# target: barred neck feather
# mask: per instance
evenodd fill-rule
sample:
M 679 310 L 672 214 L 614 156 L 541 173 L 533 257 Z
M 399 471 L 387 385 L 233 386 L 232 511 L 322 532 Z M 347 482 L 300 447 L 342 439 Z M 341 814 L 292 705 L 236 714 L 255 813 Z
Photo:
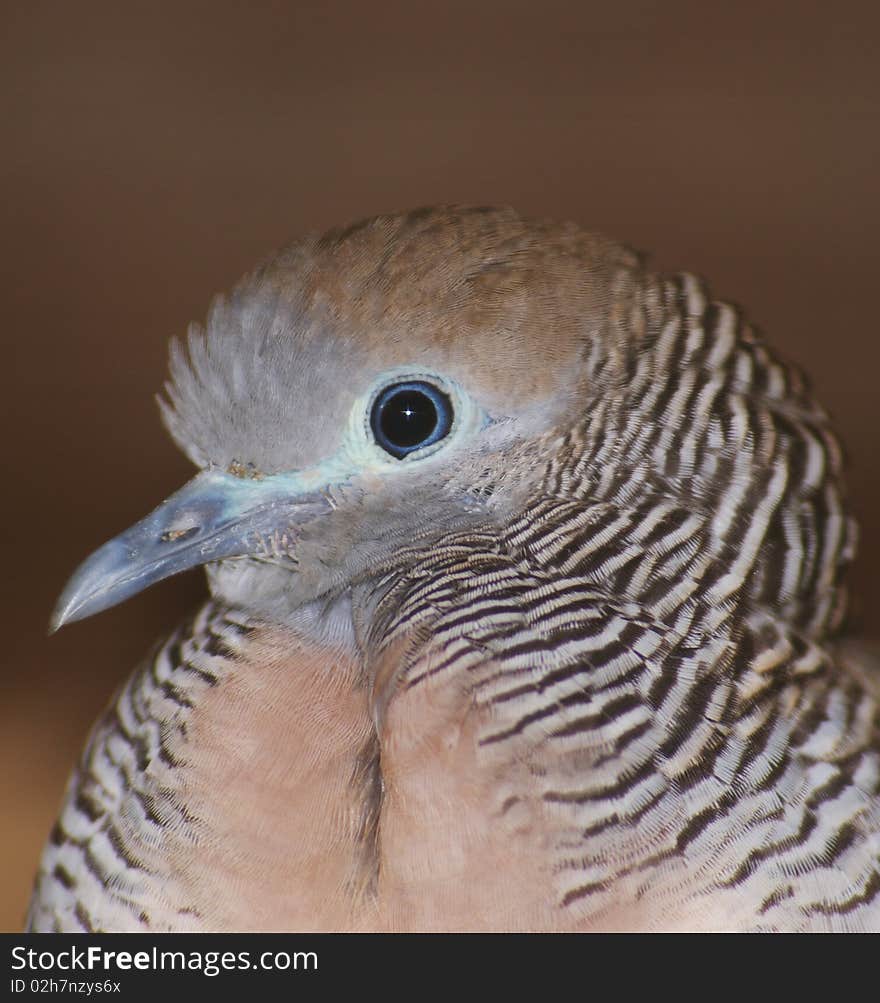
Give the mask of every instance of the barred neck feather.
M 840 448 L 822 409 L 814 402 L 800 372 L 777 361 L 735 307 L 710 301 L 706 290 L 690 275 L 645 283 L 623 323 L 642 335 L 629 343 L 624 359 L 607 375 L 600 358 L 592 378 L 597 390 L 588 403 L 586 418 L 554 455 L 543 489 L 549 497 L 613 506 L 641 525 L 650 514 L 651 536 L 636 544 L 651 561 L 654 539 L 678 540 L 677 556 L 642 568 L 642 576 L 655 590 L 689 577 L 700 579 L 699 593 L 708 603 L 744 603 L 761 608 L 816 641 L 840 626 L 846 608 L 841 576 L 855 552 L 856 525 L 845 509 Z M 613 591 L 633 592 L 625 574 L 603 565 L 600 570 Z M 684 551 L 697 563 L 685 574 Z M 618 548 L 616 564 L 625 559 L 624 548 Z M 593 566 L 601 567 L 602 556 L 593 555 Z

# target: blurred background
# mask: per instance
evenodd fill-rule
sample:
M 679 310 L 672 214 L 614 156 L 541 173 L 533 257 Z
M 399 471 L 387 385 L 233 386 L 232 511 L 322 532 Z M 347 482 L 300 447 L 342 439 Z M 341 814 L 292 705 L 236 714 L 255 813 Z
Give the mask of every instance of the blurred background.
M 511 203 L 525 214 L 575 219 L 651 253 L 663 268 L 690 268 L 710 278 L 717 295 L 743 303 L 780 352 L 802 363 L 834 416 L 850 455 L 852 495 L 863 524 L 862 554 L 853 575 L 856 621 L 866 635 L 880 636 L 880 490 L 877 299 L 880 62 L 874 4 L 656 3 L 452 2 L 68 3 L 6 4 L 0 24 L 2 358 L 4 362 L 2 514 L 0 768 L 0 930 L 20 929 L 36 862 L 68 774 L 95 716 L 141 656 L 204 592 L 200 571 L 172 580 L 100 616 L 46 637 L 49 611 L 72 569 L 93 549 L 147 512 L 191 474 L 160 426 L 153 396 L 164 380 L 167 340 L 204 314 L 210 299 L 266 254 L 300 233 L 384 211 L 443 201 Z

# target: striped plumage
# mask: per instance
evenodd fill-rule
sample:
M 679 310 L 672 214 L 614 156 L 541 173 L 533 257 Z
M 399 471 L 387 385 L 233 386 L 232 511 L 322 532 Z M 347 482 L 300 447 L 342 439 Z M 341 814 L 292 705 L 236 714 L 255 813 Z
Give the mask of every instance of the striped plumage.
M 655 277 L 632 256 L 572 229 L 525 223 L 506 211 L 438 210 L 371 222 L 306 247 L 319 264 L 271 266 L 247 290 L 273 289 L 269 322 L 256 307 L 239 308 L 239 331 L 278 328 L 277 282 L 311 284 L 310 310 L 324 293 L 361 306 L 365 289 L 393 303 L 395 264 L 400 264 L 404 321 L 452 309 L 430 290 L 411 293 L 413 253 L 441 272 L 450 246 L 460 250 L 462 273 L 492 281 L 463 302 L 490 339 L 511 334 L 498 309 L 480 311 L 478 295 L 544 302 L 557 279 L 560 304 L 576 300 L 571 261 L 591 268 L 593 310 L 577 331 L 562 306 L 542 316 L 541 339 L 520 328 L 521 368 L 475 371 L 472 380 L 511 384 L 530 367 L 569 365 L 571 382 L 522 390 L 519 433 L 474 453 L 459 445 L 455 472 L 442 476 L 450 517 L 428 493 L 423 524 L 401 529 L 402 510 L 387 503 L 366 527 L 389 544 L 278 613 L 278 575 L 307 577 L 307 539 L 260 538 L 259 551 L 209 568 L 215 598 L 147 662 L 96 729 L 45 853 L 29 921 L 34 929 L 521 929 L 880 930 L 880 669 L 839 636 L 846 608 L 841 575 L 855 553 L 855 526 L 843 499 L 840 449 L 799 373 L 774 358 L 737 309 L 717 302 L 693 276 Z M 170 428 L 204 465 L 211 431 L 178 364 Z M 349 477 L 324 487 L 333 516 L 319 516 L 320 527 L 363 506 L 374 482 Z M 206 349 L 191 347 L 193 369 L 229 364 L 229 397 L 249 370 L 220 358 L 235 343 L 209 336 Z M 455 353 L 408 345 L 400 364 L 455 365 Z M 241 451 L 234 458 L 268 474 L 308 466 Z M 361 277 L 352 291 L 321 269 L 321 254 Z M 351 248 L 370 240 L 387 250 L 379 266 L 364 266 Z M 555 325 L 577 348 L 568 360 L 546 349 Z M 303 738 L 298 756 L 285 747 L 287 729 Z M 569 395 L 563 412 L 544 403 Z
M 151 929 L 153 920 L 147 902 L 162 903 L 164 874 L 149 862 L 168 829 L 187 830 L 192 823 L 179 793 L 180 746 L 185 743 L 190 714 L 205 689 L 219 684 L 248 630 L 246 623 L 228 618 L 208 603 L 192 623 L 185 624 L 160 646 L 116 696 L 107 715 L 95 728 L 79 769 L 71 779 L 63 809 L 46 846 L 30 920 L 34 929 L 60 931 Z M 169 909 L 162 925 L 184 930 L 192 925 L 185 907 Z M 90 902 L 101 902 L 101 917 L 92 916 Z

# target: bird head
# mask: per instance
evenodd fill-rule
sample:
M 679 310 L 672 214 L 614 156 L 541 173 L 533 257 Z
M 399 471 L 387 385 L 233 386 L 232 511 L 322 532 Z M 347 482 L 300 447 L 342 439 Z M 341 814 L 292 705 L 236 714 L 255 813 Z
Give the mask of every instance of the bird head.
M 193 326 L 185 345 L 172 344 L 170 377 L 160 408 L 169 431 L 200 472 L 143 520 L 102 547 L 78 569 L 55 608 L 54 626 L 82 618 L 118 603 L 160 579 L 197 565 L 208 565 L 213 591 L 230 601 L 277 615 L 393 567 L 398 555 L 416 540 L 425 545 L 458 526 L 505 525 L 539 489 L 553 451 L 543 444 L 561 438 L 583 413 L 587 398 L 608 385 L 608 364 L 623 339 L 615 310 L 638 262 L 632 253 L 573 225 L 527 222 L 510 210 L 448 207 L 374 219 L 300 242 L 283 251 L 214 303 L 205 326 Z

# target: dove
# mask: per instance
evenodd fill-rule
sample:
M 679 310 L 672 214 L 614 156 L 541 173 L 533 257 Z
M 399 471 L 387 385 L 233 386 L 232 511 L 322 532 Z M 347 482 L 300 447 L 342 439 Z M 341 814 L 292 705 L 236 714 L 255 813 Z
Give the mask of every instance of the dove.
M 211 598 L 138 668 L 93 730 L 43 854 L 27 925 L 45 931 L 880 931 L 880 669 L 845 626 L 845 572 L 857 550 L 839 443 L 801 373 L 777 358 L 739 308 L 717 300 L 693 274 L 656 275 L 642 256 L 576 224 L 527 219 L 508 208 L 443 206 L 378 217 L 295 242 L 246 276 L 172 352 L 161 416 L 198 473 L 142 521 L 103 546 L 76 571 L 54 611 L 55 627 L 98 613 L 170 575 L 204 565 Z

